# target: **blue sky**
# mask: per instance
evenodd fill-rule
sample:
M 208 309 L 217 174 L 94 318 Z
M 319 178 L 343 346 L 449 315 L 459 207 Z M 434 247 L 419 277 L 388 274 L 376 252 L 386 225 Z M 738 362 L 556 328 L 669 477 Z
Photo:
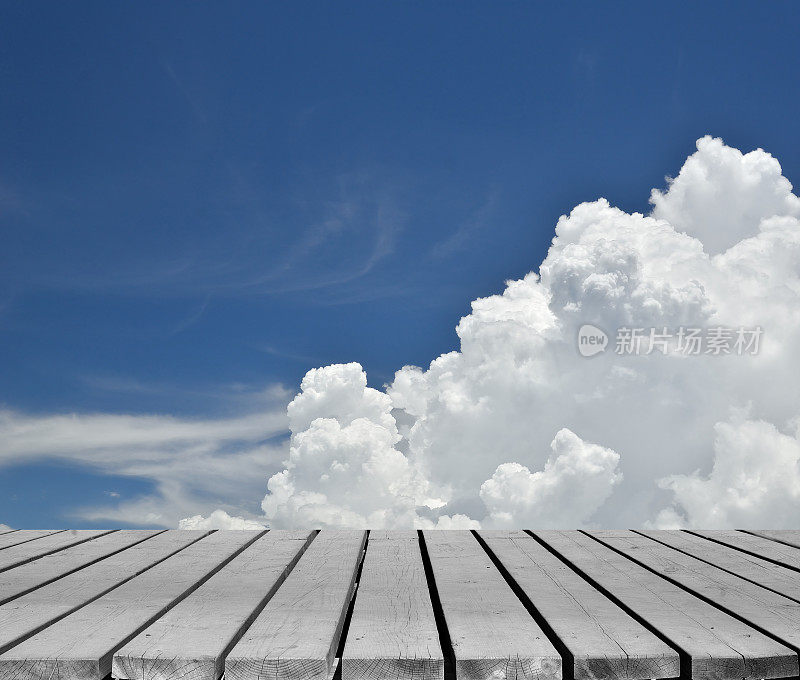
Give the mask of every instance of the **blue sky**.
M 167 414 L 184 418 L 224 417 L 236 411 L 239 399 L 280 383 L 292 394 L 309 367 L 358 360 L 378 388 L 406 363 L 426 366 L 433 357 L 457 347 L 454 326 L 475 298 L 501 291 L 505 280 L 535 269 L 546 253 L 557 218 L 577 203 L 603 196 L 627 211 L 646 211 L 650 187 L 664 186 L 664 172 L 677 172 L 698 137 L 710 133 L 745 151 L 761 146 L 780 158 L 785 176 L 800 183 L 798 4 L 482 3 L 114 3 L 3 3 L 0 47 L 0 406 L 29 415 L 61 413 Z M 115 477 L 73 464 L 22 460 L 0 469 L 0 521 L 15 526 L 90 526 L 93 521 L 70 518 L 71 508 L 106 500 L 109 492 L 131 496 L 147 491 L 149 480 L 130 475 Z

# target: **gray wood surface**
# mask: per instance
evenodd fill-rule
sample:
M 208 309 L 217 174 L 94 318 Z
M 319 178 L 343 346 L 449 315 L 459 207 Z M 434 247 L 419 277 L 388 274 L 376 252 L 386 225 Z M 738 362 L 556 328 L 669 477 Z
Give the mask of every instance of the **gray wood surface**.
M 441 680 L 444 676 L 444 662 L 420 550 L 417 531 L 371 531 L 341 664 L 343 680 L 385 680 L 397 678 L 420 680 Z
M 767 534 L 774 534 L 786 536 L 786 532 L 761 532 L 757 535 L 740 531 L 730 530 L 718 530 L 714 531 L 692 530 L 693 533 L 720 542 L 763 559 L 777 562 L 794 569 L 800 570 L 800 549 L 771 539 Z
M 758 585 L 800 602 L 800 572 L 795 571 L 749 554 L 684 531 L 641 530 L 639 533 L 668 546 L 675 548 Z
M 112 671 L 113 677 L 134 680 L 217 680 L 223 674 L 225 656 L 237 641 L 286 577 L 306 548 L 314 534 L 308 531 L 271 531 L 254 542 L 195 591 L 116 652 L 113 659 Z
M 115 553 L 158 534 L 160 530 L 123 530 L 109 533 L 89 541 L 53 552 L 22 565 L 0 573 L 0 605 L 4 603 L 98 561 Z
M 50 535 L 5 549 L 0 552 L 0 573 L 54 552 L 89 541 L 103 535 L 111 533 L 111 530 L 69 530 Z
M 4 529 L 0 530 L 0 535 L 6 534 L 15 531 L 14 529 Z
M 793 547 L 800 548 L 800 530 L 755 530 L 747 532 L 749 533 L 769 539 L 778 542 L 784 543 Z
M 330 680 L 338 665 L 343 680 L 443 680 L 449 664 L 440 645 L 440 632 L 452 643 L 456 680 L 560 680 L 563 662 L 572 663 L 563 673 L 577 680 L 642 680 L 690 674 L 699 680 L 754 680 L 762 678 L 798 677 L 800 641 L 800 532 L 686 531 L 536 531 L 478 531 L 425 531 L 422 544 L 417 532 L 377 531 L 310 532 L 96 531 L 23 530 L 0 533 L 0 679 L 9 680 L 100 680 L 112 669 L 119 680 L 219 680 L 224 669 L 226 680 Z M 438 621 L 428 588 L 431 576 L 444 617 Z M 346 639 L 341 639 L 349 604 L 353 608 Z M 359 584 L 355 581 L 365 554 Z
M 28 593 L 0 606 L 0 652 L 3 652 L 52 623 L 76 610 L 208 534 L 202 531 L 170 531 L 156 536 L 127 550 Z
M 667 546 L 630 531 L 593 531 L 592 534 L 608 545 L 621 551 L 650 569 L 748 622 L 795 648 L 800 647 L 800 604 L 783 596 Z
M 227 657 L 225 667 L 225 680 L 325 680 L 333 672 L 335 655 L 345 617 L 352 595 L 366 537 L 365 531 L 337 531 L 323 530 L 313 541 L 281 587 Z
M 574 660 L 574 677 L 578 680 L 597 678 L 620 679 L 670 678 L 680 675 L 679 654 L 611 601 L 545 548 L 523 531 L 480 531 L 479 534 L 572 655 Z
M 36 540 L 52 534 L 63 532 L 65 530 L 18 530 L 6 534 L 0 535 L 0 550 L 4 550 L 10 547 L 30 541 Z
M 0 676 L 16 680 L 100 680 L 111 672 L 113 653 L 199 586 L 228 560 L 261 535 L 263 531 L 227 531 L 212 533 L 88 604 L 0 655 Z
M 688 656 L 691 667 L 686 669 L 695 678 L 722 680 L 792 677 L 798 674 L 797 655 L 790 649 L 637 564 L 590 537 L 577 532 L 537 530 L 533 533 L 684 652 Z
M 424 536 L 438 593 L 455 655 L 456 675 L 460 680 L 487 680 L 495 678 L 526 678 L 553 679 L 562 677 L 562 659 L 553 645 L 511 589 L 474 536 L 468 531 L 425 531 Z

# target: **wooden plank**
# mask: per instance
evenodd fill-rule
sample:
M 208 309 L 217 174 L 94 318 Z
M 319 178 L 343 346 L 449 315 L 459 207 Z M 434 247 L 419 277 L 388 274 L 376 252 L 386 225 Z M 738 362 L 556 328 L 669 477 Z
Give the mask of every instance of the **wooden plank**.
M 36 540 L 14 546 L 0 552 L 0 572 L 8 570 L 59 550 L 86 542 L 103 535 L 112 533 L 112 530 L 70 530 L 49 535 Z
M 440 643 L 420 549 L 417 531 L 371 531 L 347 636 L 342 656 L 342 680 L 388 680 L 398 678 L 407 678 L 417 680 L 442 680 L 444 676 L 444 659 Z
M 230 559 L 261 535 L 264 531 L 225 531 L 214 533 L 196 542 L 50 626 L 0 655 L 0 676 L 17 680 L 100 680 L 111 672 L 113 653 L 199 586 Z
M 366 539 L 365 531 L 326 531 L 316 537 L 286 580 L 245 634 L 228 655 L 225 665 L 225 680 L 324 680 L 331 674 L 342 628 L 355 585 L 356 574 Z
M 57 533 L 63 532 L 65 530 L 18 530 L 6 534 L 0 535 L 0 550 L 4 550 L 11 547 Z
M 592 535 L 611 547 L 621 551 L 625 555 L 732 614 L 741 618 L 796 649 L 800 646 L 800 604 L 787 598 L 672 548 L 630 531 L 592 531 Z
M 711 680 L 723 680 L 791 677 L 798 674 L 798 656 L 790 649 L 617 553 L 588 536 L 576 531 L 537 531 L 532 532 L 570 563 L 663 636 L 686 655 L 687 667 L 682 669 L 682 675 Z
M 800 570 L 800 549 L 772 540 L 766 536 L 758 535 L 732 530 L 716 530 L 712 531 L 700 530 L 692 530 L 691 533 L 719 542 L 763 559 L 779 563 L 790 568 Z
M 684 531 L 672 530 L 643 530 L 637 532 L 661 543 L 681 551 L 758 585 L 800 602 L 800 573 L 752 555 Z
M 748 533 L 766 538 L 770 540 L 786 544 L 793 547 L 800 548 L 800 530 L 755 530 L 746 532 Z
M 678 653 L 666 644 L 523 531 L 480 531 L 479 534 L 573 657 L 573 672 L 576 680 L 602 678 L 611 680 L 623 679 L 672 678 L 680 675 L 680 661 Z
M 38 558 L 28 563 L 0 573 L 0 604 L 4 603 L 101 560 L 135 544 L 157 535 L 161 530 L 124 530 L 113 532 L 84 543 L 57 551 Z
M 472 534 L 465 531 L 424 531 L 424 538 L 443 612 L 455 656 L 456 676 L 461 680 L 486 680 L 500 678 L 538 678 L 542 680 L 562 677 L 562 659 L 553 645 L 523 605 Z
M 112 673 L 114 677 L 134 680 L 219 680 L 224 670 L 224 660 L 230 650 L 282 583 L 315 535 L 309 531 L 273 531 L 260 538 L 220 570 L 189 596 L 116 652 L 113 658 Z
M 0 653 L 118 586 L 208 534 L 202 531 L 173 531 L 160 534 L 127 550 L 28 593 L 0 606 Z
M 0 535 L 2 535 L 14 532 L 15 531 L 17 531 L 13 529 L 4 529 L 0 530 Z

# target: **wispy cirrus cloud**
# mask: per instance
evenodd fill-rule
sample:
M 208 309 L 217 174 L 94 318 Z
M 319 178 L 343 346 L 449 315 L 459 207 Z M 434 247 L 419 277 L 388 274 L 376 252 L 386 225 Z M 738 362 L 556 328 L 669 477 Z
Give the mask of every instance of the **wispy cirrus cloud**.
M 58 461 L 104 474 L 148 480 L 155 490 L 149 495 L 127 498 L 117 492 L 107 493 L 109 504 L 100 506 L 67 508 L 64 512 L 80 519 L 102 522 L 110 520 L 138 525 L 176 526 L 180 518 L 199 512 L 216 498 L 220 506 L 238 514 L 248 515 L 248 500 L 258 497 L 258 489 L 286 455 L 287 420 L 282 390 L 274 388 L 272 400 L 265 399 L 263 392 L 243 394 L 238 414 L 226 417 L 182 418 L 158 414 L 149 415 L 94 413 L 28 414 L 9 409 L 0 409 L 0 468 L 31 463 Z M 239 473 L 245 468 L 253 475 L 243 483 Z
M 316 304 L 339 303 L 370 290 L 373 297 L 396 292 L 371 280 L 377 266 L 393 255 L 406 220 L 400 197 L 404 181 L 371 169 L 348 169 L 319 178 L 300 171 L 279 188 L 239 162 L 225 160 L 219 166 L 217 188 L 204 198 L 197 210 L 209 215 L 193 226 L 194 219 L 175 206 L 169 241 L 158 239 L 156 230 L 146 230 L 143 237 L 136 219 L 112 232 L 115 240 L 130 247 L 103 251 L 102 257 L 86 257 L 86 253 L 102 246 L 105 230 L 83 218 L 72 232 L 72 240 L 55 250 L 56 239 L 41 238 L 0 273 L 0 289 L 46 290 L 68 293 L 148 297 L 157 296 L 161 300 L 185 300 L 188 312 L 167 331 L 173 336 L 196 322 L 205 312 L 209 302 L 220 299 L 297 295 Z M 2 212 L 10 230 L 50 233 L 55 214 L 69 214 L 72 207 L 67 198 L 27 188 L 28 199 L 37 209 L 20 217 L 8 208 Z M 135 207 L 135 193 L 125 194 L 126 178 L 119 178 L 115 191 L 124 192 L 117 200 L 123 211 Z
M 485 201 L 470 215 L 448 236 L 434 245 L 429 252 L 429 256 L 434 259 L 443 259 L 457 254 L 464 249 L 474 245 L 476 237 L 491 223 L 491 219 L 496 208 L 500 192 L 496 189 L 491 191 Z

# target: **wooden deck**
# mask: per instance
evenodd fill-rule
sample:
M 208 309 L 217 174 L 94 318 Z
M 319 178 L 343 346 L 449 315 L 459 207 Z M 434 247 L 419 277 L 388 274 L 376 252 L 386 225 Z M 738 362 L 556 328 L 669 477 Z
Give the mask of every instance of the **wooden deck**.
M 129 680 L 258 680 L 635 680 L 682 677 L 727 680 L 796 677 L 800 674 L 800 531 L 371 531 L 19 531 L 0 531 L 0 680 L 100 680 L 109 676 Z

